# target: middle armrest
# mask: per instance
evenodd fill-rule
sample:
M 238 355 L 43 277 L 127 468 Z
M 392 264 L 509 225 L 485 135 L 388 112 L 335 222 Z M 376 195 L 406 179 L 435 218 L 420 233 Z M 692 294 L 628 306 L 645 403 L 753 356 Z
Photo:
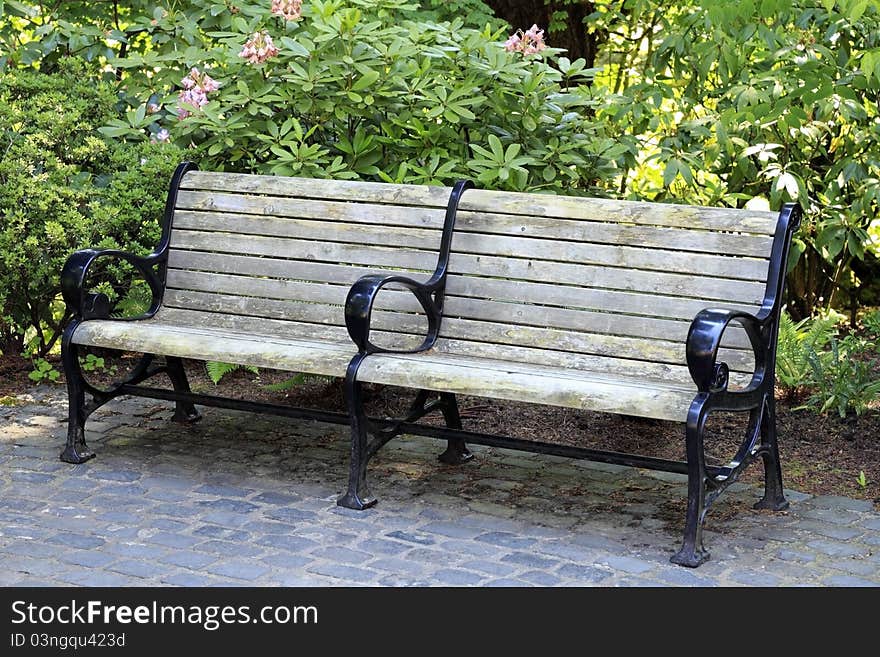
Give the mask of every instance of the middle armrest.
M 441 308 L 433 294 L 440 289 L 439 281 L 432 279 L 426 283 L 420 283 L 407 277 L 398 275 L 385 276 L 377 275 L 365 275 L 353 284 L 347 296 L 345 307 L 345 322 L 349 334 L 361 353 L 413 353 L 426 350 L 433 346 L 439 332 L 441 317 Z M 409 350 L 396 350 L 379 347 L 370 342 L 371 318 L 373 307 L 381 289 L 387 284 L 397 284 L 411 291 L 420 303 L 428 318 L 428 329 L 425 339 L 418 348 Z

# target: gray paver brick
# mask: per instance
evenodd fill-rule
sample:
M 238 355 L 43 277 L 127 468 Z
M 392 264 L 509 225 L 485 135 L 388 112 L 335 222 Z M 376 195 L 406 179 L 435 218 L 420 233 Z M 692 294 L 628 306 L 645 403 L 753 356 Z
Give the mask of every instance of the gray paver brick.
M 636 558 L 624 556 L 610 556 L 602 561 L 615 570 L 633 574 L 642 574 L 654 569 L 655 564 Z
M 381 538 L 369 538 L 357 544 L 358 549 L 374 554 L 391 556 L 398 555 L 411 548 L 409 545 L 394 541 Z
M 82 534 L 66 533 L 61 533 L 47 539 L 48 542 L 63 546 L 84 549 L 91 549 L 99 547 L 105 544 L 105 540 L 95 536 L 90 536 Z
M 345 547 L 337 546 L 326 546 L 315 550 L 311 554 L 317 558 L 340 563 L 353 564 L 357 565 L 362 564 L 373 557 L 370 553 Z
M 306 571 L 342 580 L 359 583 L 368 583 L 373 582 L 376 578 L 376 573 L 357 567 L 339 564 L 326 563 L 309 565 L 306 569 Z
M 241 561 L 225 560 L 225 561 L 211 564 L 206 566 L 207 571 L 216 575 L 249 581 L 255 580 L 269 572 L 269 568 L 257 564 L 249 561 Z
M 460 569 L 442 569 L 433 573 L 432 578 L 443 584 L 454 586 L 473 586 L 478 584 L 485 578 L 481 575 Z
M 504 555 L 501 560 L 506 563 L 516 564 L 522 566 L 530 568 L 536 568 L 551 569 L 560 562 L 556 559 L 550 558 L 527 552 L 514 552 Z
M 595 567 L 572 564 L 564 564 L 555 571 L 562 577 L 566 578 L 575 582 L 584 584 L 591 583 L 597 583 L 609 577 L 610 573 Z
M 201 538 L 189 536 L 182 534 L 163 531 L 159 531 L 148 537 L 146 541 L 171 548 L 191 548 L 202 540 Z
M 482 534 L 476 537 L 476 540 L 504 547 L 515 549 L 526 549 L 537 543 L 536 539 L 507 532 L 491 532 Z
M 731 577 L 732 581 L 750 586 L 763 587 L 774 587 L 780 585 L 780 578 L 772 573 L 746 570 L 735 572 Z
M 158 574 L 160 570 L 157 566 L 146 562 L 130 560 L 117 561 L 108 567 L 110 571 L 134 577 L 147 579 Z
M 807 543 L 807 546 L 826 555 L 834 557 L 848 557 L 861 555 L 866 553 L 866 550 L 851 544 L 821 540 L 815 540 Z
M 207 554 L 198 552 L 176 552 L 165 556 L 160 559 L 161 562 L 193 570 L 201 569 L 217 560 L 217 556 Z
M 834 575 L 822 580 L 828 585 L 838 587 L 878 587 L 877 581 L 872 581 L 848 575 Z
M 27 406 L 0 408 L 0 422 L 12 427 L 14 444 L 0 431 L 0 585 L 351 586 L 567 586 L 880 585 L 880 516 L 868 501 L 785 491 L 793 506 L 786 514 L 752 513 L 749 509 L 760 488 L 739 482 L 722 497 L 725 514 L 711 514 L 705 538 L 713 559 L 696 571 L 670 565 L 667 560 L 680 538 L 663 512 L 672 504 L 683 506 L 685 477 L 648 476 L 635 469 L 476 447 L 478 458 L 464 469 L 435 466 L 436 442 L 419 438 L 394 443 L 378 459 L 371 483 L 383 503 L 364 513 L 334 506 L 348 461 L 346 428 L 208 409 L 197 432 L 168 423 L 171 405 L 136 399 L 120 400 L 95 416 L 107 432 L 91 434 L 100 458 L 78 467 L 57 462 L 57 449 L 63 438 L 66 407 L 63 391 L 45 387 Z M 472 485 L 467 498 L 457 491 Z M 430 478 L 410 476 L 430 470 Z M 243 438 L 232 445 L 230 434 Z M 619 492 L 626 499 L 610 501 Z
M 387 534 L 388 537 L 411 543 L 422 545 L 432 545 L 436 542 L 434 538 L 425 535 L 402 531 L 394 531 Z

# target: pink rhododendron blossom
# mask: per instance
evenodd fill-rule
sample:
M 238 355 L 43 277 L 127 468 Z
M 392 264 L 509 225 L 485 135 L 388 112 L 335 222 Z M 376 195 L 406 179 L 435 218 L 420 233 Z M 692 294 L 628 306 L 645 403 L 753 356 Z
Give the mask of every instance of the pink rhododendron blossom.
M 534 25 L 526 31 L 519 30 L 505 41 L 504 48 L 509 52 L 519 52 L 525 55 L 535 54 L 540 52 L 547 47 L 544 41 L 544 31 Z
M 209 102 L 207 94 L 219 89 L 219 83 L 214 80 L 206 73 L 202 73 L 196 68 L 192 68 L 189 74 L 181 80 L 181 85 L 185 88 L 179 92 L 178 99 L 178 108 L 177 113 L 180 120 L 184 119 L 192 115 L 192 111 L 187 105 L 193 108 L 201 108 Z
M 254 64 L 262 63 L 278 54 L 279 50 L 274 44 L 270 35 L 265 31 L 261 31 L 253 34 L 249 40 L 247 41 L 239 54 L 239 56 Z
M 286 21 L 298 20 L 301 16 L 302 0 L 272 0 L 271 13 L 277 15 L 282 16 Z

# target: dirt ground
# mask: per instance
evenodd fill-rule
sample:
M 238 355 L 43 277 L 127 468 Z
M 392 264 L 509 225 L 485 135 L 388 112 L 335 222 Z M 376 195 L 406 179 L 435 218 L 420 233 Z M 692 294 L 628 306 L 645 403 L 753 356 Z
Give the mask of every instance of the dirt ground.
M 851 416 L 841 420 L 835 413 L 820 417 L 807 410 L 793 410 L 797 404 L 780 399 L 778 403 L 778 429 L 785 487 L 813 494 L 833 494 L 870 500 L 880 509 L 880 414 L 875 411 L 859 417 Z M 472 397 L 463 397 L 459 399 L 465 429 L 548 442 L 643 454 L 663 458 L 684 459 L 683 426 L 678 423 Z M 258 375 L 242 370 L 229 373 L 216 387 L 208 378 L 202 362 L 186 361 L 192 390 L 209 394 L 331 410 L 342 410 L 342 388 L 339 380 L 312 378 L 283 391 L 270 391 L 265 386 L 289 380 L 290 373 L 264 370 Z M 709 419 L 707 449 L 711 462 L 723 463 L 732 458 L 746 428 L 743 415 L 720 413 Z M 12 395 L 26 392 L 34 383 L 27 376 L 33 368 L 29 361 L 16 357 L 0 357 L 0 405 L 12 403 Z M 367 389 L 371 415 L 394 416 L 404 410 L 412 396 L 405 390 L 379 386 Z M 744 473 L 742 480 L 760 482 L 763 476 L 762 468 L 757 464 Z M 108 359 L 107 366 L 117 362 L 121 371 L 125 366 L 125 361 Z M 859 472 L 864 472 L 866 486 L 859 483 Z

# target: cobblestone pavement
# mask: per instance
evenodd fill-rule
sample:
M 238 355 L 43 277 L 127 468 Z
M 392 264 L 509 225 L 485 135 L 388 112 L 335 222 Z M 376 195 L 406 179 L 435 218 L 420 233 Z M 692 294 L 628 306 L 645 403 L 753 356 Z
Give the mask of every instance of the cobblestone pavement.
M 880 516 L 868 502 L 830 496 L 814 497 L 789 491 L 792 509 L 784 514 L 751 511 L 751 503 L 760 496 L 756 487 L 736 483 L 709 514 L 705 539 L 713 559 L 694 571 L 667 562 L 679 542 L 686 490 L 683 476 L 477 447 L 474 462 L 456 468 L 437 463 L 440 442 L 408 437 L 391 442 L 371 464 L 371 483 L 380 504 L 367 512 L 354 512 L 334 506 L 345 485 L 348 440 L 342 427 L 207 408 L 201 423 L 184 428 L 170 422 L 170 404 L 139 399 L 115 401 L 95 414 L 87 426 L 87 437 L 99 456 L 85 465 L 71 466 L 57 460 L 65 431 L 66 396 L 60 389 L 38 388 L 13 406 L 0 406 L 0 585 L 192 585 L 333 586 L 337 585 L 622 586 L 690 585 L 775 586 L 797 585 L 880 586 Z

